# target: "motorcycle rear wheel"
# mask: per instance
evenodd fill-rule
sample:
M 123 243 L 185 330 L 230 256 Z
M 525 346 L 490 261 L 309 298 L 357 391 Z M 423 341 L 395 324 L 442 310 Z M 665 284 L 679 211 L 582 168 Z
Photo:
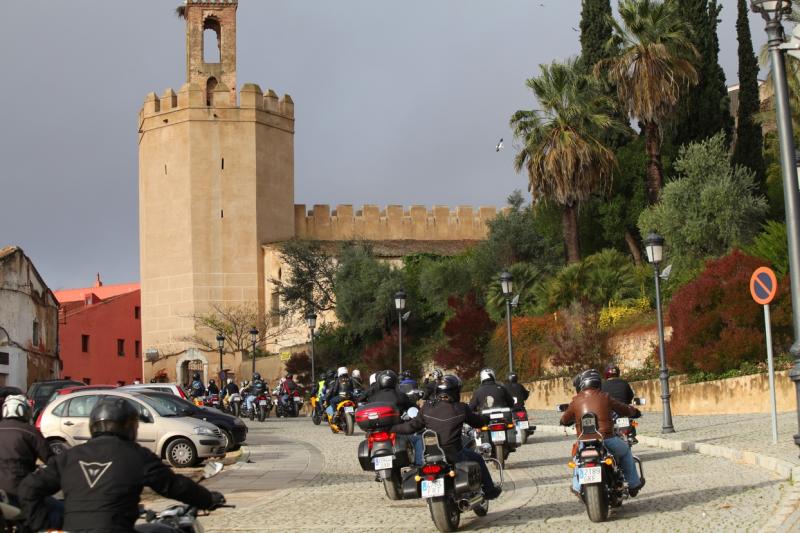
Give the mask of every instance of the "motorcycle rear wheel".
M 271 415 L 272 405 L 269 405 L 265 406 L 265 418 L 270 418 Z
M 255 420 L 255 411 L 256 407 L 254 405 L 249 411 L 249 417 L 251 421 Z
M 399 466 L 392 469 L 391 477 L 383 479 L 383 484 L 387 497 L 391 500 L 402 500 L 402 483 L 400 470 Z
M 315 410 L 312 414 L 312 422 L 316 425 L 320 425 L 321 421 L 322 421 L 322 417 L 321 413 L 317 410 Z
M 434 523 L 439 531 L 444 532 L 452 532 L 458 529 L 460 522 L 460 512 L 457 505 L 452 497 L 446 495 L 442 497 L 432 498 L 428 500 L 429 509 Z
M 259 422 L 264 422 L 264 421 L 266 417 L 266 406 L 259 406 L 258 411 L 258 418 Z
M 233 415 L 239 417 L 241 413 L 240 408 L 240 404 L 237 402 L 233 402 Z
M 528 439 L 529 435 L 528 435 L 527 431 L 523 430 L 521 433 L 521 444 L 523 445 L 527 444 Z
M 354 419 L 352 413 L 344 413 L 344 417 L 346 429 L 345 434 L 349 436 L 353 435 L 354 431 Z
M 592 522 L 603 522 L 608 519 L 609 511 L 609 505 L 605 488 L 603 484 L 596 484 L 584 485 L 584 499 L 588 516 Z

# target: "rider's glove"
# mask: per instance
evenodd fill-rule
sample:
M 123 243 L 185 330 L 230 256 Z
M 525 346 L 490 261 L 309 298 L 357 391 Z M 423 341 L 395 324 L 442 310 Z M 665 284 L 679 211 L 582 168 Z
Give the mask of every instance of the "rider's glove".
M 212 500 L 212 504 L 211 509 L 214 509 L 226 503 L 225 497 L 222 493 L 215 491 L 211 491 Z
M 640 418 L 642 415 L 641 411 L 637 409 L 634 408 L 635 413 L 634 414 L 631 418 Z

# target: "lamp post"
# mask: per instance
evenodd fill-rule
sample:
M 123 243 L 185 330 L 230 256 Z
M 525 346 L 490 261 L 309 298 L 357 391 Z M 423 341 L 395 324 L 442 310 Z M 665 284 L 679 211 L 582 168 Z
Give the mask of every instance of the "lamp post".
M 659 235 L 651 232 L 645 240 L 646 251 L 649 262 L 653 265 L 654 273 L 656 296 L 656 303 L 659 349 L 661 393 L 663 417 L 662 424 L 662 433 L 672 433 L 675 431 L 673 426 L 670 403 L 669 380 L 669 375 L 667 367 L 665 352 L 664 330 L 662 312 L 660 288 L 660 264 L 663 258 L 663 253 L 664 239 Z
M 507 332 L 508 344 L 509 373 L 513 373 L 513 354 L 512 333 L 511 310 L 511 299 L 513 291 L 513 276 L 507 271 L 500 274 L 500 280 L 502 292 L 505 297 L 506 303 Z
M 402 325 L 403 319 L 402 315 L 406 304 L 406 293 L 402 289 L 395 294 L 395 306 L 398 313 L 398 336 L 399 358 L 399 373 L 402 373 L 403 367 Z
M 798 177 L 796 165 L 792 123 L 790 113 L 784 55 L 780 47 L 784 41 L 784 31 L 781 22 L 782 16 L 792 14 L 791 0 L 750 0 L 752 11 L 760 14 L 766 22 L 766 31 L 773 78 L 776 107 L 777 128 L 779 136 L 780 156 L 782 172 L 789 259 L 789 272 L 791 291 L 794 341 L 790 349 L 795 362 L 789 375 L 795 384 L 797 406 L 798 426 L 800 428 L 800 227 L 797 222 L 800 211 L 800 191 L 798 191 Z M 794 443 L 800 447 L 800 430 L 794 436 Z
M 251 352 L 252 358 L 252 367 L 251 380 L 253 375 L 256 373 L 256 345 L 258 338 L 259 332 L 254 325 L 249 331 L 251 338 L 252 348 Z
M 220 332 L 215 336 L 218 344 L 219 356 L 219 378 L 221 383 L 224 379 L 223 374 L 223 359 L 224 343 L 226 339 L 224 335 Z M 222 386 L 222 383 L 219 384 Z
M 313 311 L 310 311 L 306 316 L 306 321 L 310 331 L 311 347 L 311 373 L 310 382 L 314 384 L 315 376 L 315 346 L 314 333 L 316 322 L 317 317 Z

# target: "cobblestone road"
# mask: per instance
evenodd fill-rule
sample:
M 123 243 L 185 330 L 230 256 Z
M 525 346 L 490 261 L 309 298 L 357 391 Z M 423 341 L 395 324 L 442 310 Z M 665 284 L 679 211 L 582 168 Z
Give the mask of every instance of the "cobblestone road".
M 249 423 L 250 462 L 238 463 L 207 483 L 209 488 L 223 491 L 237 509 L 223 509 L 201 520 L 207 531 L 374 531 L 435 531 L 427 507 L 421 500 L 392 502 L 386 498 L 381 485 L 374 482 L 372 475 L 361 471 L 356 456 L 357 443 L 363 438 L 358 430 L 355 436 L 332 435 L 326 426 L 314 427 L 307 418 Z M 785 483 L 762 469 L 689 453 L 666 451 L 639 446 L 636 451 L 643 461 L 648 484 L 639 497 L 626 502 L 622 509 L 613 514 L 614 526 L 626 531 L 756 531 L 772 513 L 786 487 Z M 572 439 L 558 436 L 535 436 L 531 443 L 510 456 L 504 495 L 492 503 L 488 517 L 478 518 L 471 513 L 462 516 L 462 530 L 486 529 L 492 531 L 608 531 L 608 525 L 594 525 L 588 520 L 582 503 L 568 493 L 569 471 L 565 464 Z

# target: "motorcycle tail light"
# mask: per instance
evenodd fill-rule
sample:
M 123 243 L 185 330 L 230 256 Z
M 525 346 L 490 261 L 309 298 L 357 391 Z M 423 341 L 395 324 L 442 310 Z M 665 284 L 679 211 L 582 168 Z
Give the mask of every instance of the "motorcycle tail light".
M 442 467 L 438 465 L 426 465 L 422 467 L 422 473 L 426 475 L 437 474 L 438 474 L 442 471 Z
M 594 462 L 589 462 L 585 465 L 588 467 L 594 467 L 598 465 Z
M 492 431 L 503 431 L 507 428 L 505 423 L 500 423 L 502 424 L 493 424 L 489 425 L 489 429 Z
M 521 419 L 527 419 L 527 413 L 524 411 L 520 411 L 516 413 L 516 416 Z

